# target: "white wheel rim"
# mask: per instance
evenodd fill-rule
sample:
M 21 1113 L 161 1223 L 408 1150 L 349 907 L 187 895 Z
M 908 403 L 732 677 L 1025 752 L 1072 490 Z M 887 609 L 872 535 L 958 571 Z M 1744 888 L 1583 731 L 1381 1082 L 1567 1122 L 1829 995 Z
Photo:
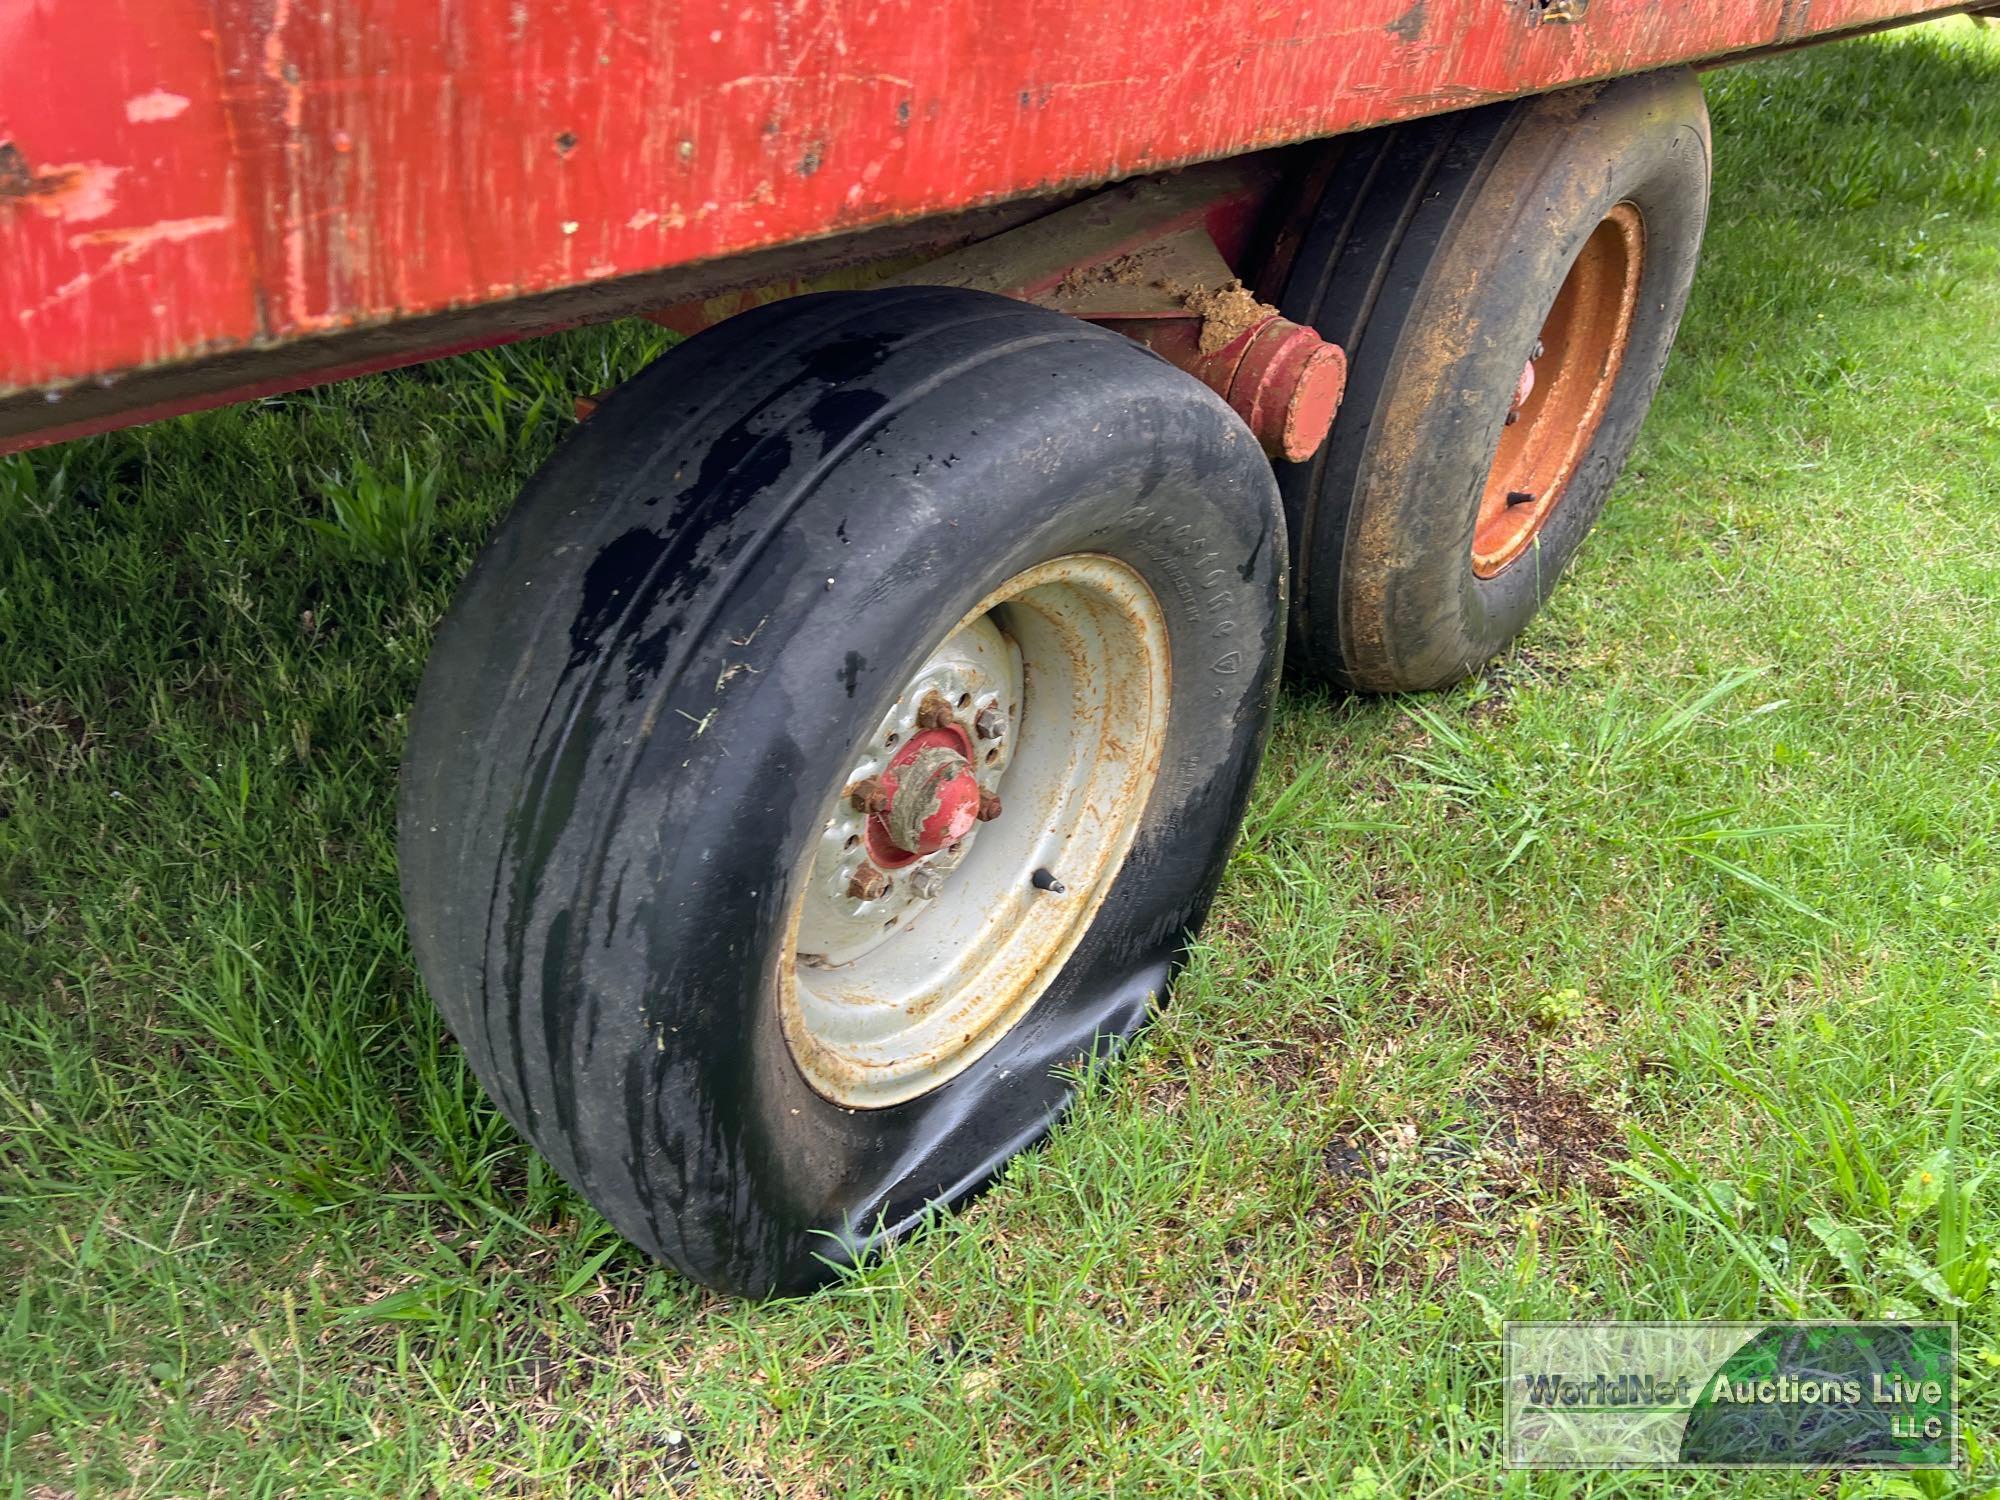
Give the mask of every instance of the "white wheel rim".
M 1159 771 L 1171 683 L 1165 619 L 1157 600 L 1135 570 L 1107 556 L 1077 553 L 1020 573 L 979 602 L 914 673 L 864 744 L 855 748 L 801 867 L 777 976 L 784 1033 L 803 1076 L 823 1097 L 849 1108 L 883 1107 L 918 1097 L 957 1075 L 1000 1041 L 1041 996 L 1088 929 L 1130 849 Z M 887 817 L 859 809 L 849 789 L 870 785 L 910 750 L 913 734 L 971 747 L 969 770 L 982 792 L 1000 797 L 1000 814 L 932 853 L 915 854 L 886 840 Z M 878 895 L 857 894 L 885 863 L 888 888 Z M 950 718 L 927 734 L 918 718 L 925 708 Z

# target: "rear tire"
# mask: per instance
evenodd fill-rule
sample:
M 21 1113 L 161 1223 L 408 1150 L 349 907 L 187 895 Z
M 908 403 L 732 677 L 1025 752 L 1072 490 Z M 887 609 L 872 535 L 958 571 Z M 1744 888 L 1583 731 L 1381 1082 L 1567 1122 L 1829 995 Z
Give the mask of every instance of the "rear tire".
M 422 972 L 475 1070 L 513 1123 L 633 1242 L 715 1288 L 752 1294 L 805 1289 L 983 1183 L 1048 1130 L 1075 1088 L 1073 1064 L 1136 1030 L 1206 910 L 1252 782 L 1273 694 L 1283 616 L 1284 531 L 1269 467 L 1243 424 L 1201 384 L 1127 341 L 1069 318 L 979 292 L 909 288 L 795 298 L 735 318 L 678 347 L 612 396 L 540 472 L 472 572 L 439 636 L 411 722 L 401 823 L 404 896 Z M 959 811 L 933 822 L 871 807 L 862 783 L 919 772 Z M 958 814 L 996 790 L 1006 805 L 980 833 Z
M 1343 687 L 1382 692 L 1437 688 L 1467 675 L 1505 647 L 1549 597 L 1627 458 L 1658 385 L 1691 285 L 1706 217 L 1711 139 L 1699 84 L 1691 72 L 1677 69 L 1372 131 L 1346 147 L 1285 277 L 1280 310 L 1348 350 L 1347 397 L 1326 446 L 1311 462 L 1278 466 L 1295 557 L 1292 661 Z M 1536 390 L 1507 422 L 1538 339 L 1547 342 Z

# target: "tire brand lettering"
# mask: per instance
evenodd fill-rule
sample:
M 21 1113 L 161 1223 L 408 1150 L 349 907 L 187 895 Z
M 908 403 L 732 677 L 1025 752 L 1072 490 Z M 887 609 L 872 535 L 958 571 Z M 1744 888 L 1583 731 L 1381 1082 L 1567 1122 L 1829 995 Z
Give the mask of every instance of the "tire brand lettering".
M 1134 528 L 1137 547 L 1160 565 L 1184 608 L 1208 621 L 1211 639 L 1227 639 L 1238 630 L 1236 592 L 1228 586 L 1232 572 L 1221 555 L 1190 525 L 1162 515 L 1152 506 L 1135 502 L 1120 516 L 1120 525 Z M 1225 677 L 1241 671 L 1241 652 L 1231 649 L 1210 670 Z M 1215 696 L 1225 696 L 1225 689 L 1216 687 Z

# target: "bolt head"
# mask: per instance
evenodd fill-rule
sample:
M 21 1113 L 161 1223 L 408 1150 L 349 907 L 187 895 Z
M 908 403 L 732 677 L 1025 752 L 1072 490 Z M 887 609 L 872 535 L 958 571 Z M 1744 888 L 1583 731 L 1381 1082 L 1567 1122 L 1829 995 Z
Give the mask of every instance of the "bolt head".
M 951 704 L 934 690 L 926 693 L 920 702 L 916 718 L 917 725 L 923 730 L 937 730 L 952 724 L 954 716 Z
M 982 789 L 979 797 L 977 817 L 980 822 L 989 822 L 998 818 L 1002 811 L 1002 804 L 998 793 Z
M 878 778 L 871 777 L 853 784 L 847 788 L 847 795 L 852 806 L 858 811 L 873 814 L 887 813 L 890 803 L 890 797 Z
M 1005 733 L 1007 725 L 1007 716 L 997 704 L 992 704 L 980 710 L 975 719 L 974 727 L 977 737 L 982 740 L 993 740 L 1001 738 Z
M 847 889 L 848 897 L 858 901 L 873 901 L 887 894 L 893 884 L 889 875 L 871 863 L 863 863 L 850 879 Z
M 1530 360 L 1538 360 L 1544 356 L 1545 350 L 1543 342 L 1538 338 L 1534 345 L 1530 355 Z
M 934 868 L 924 864 L 910 873 L 907 883 L 909 891 L 920 900 L 932 900 L 942 891 L 945 882 L 943 874 Z

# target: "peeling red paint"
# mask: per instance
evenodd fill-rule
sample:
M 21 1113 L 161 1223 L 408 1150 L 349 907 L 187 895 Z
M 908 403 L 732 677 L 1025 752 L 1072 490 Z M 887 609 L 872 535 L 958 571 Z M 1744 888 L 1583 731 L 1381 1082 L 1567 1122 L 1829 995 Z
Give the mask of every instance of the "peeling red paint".
M 172 245 L 201 236 L 221 233 L 229 229 L 233 221 L 221 215 L 200 218 L 162 221 L 148 225 L 84 232 L 70 237 L 69 244 L 76 249 L 107 247 L 113 252 L 93 266 L 82 271 L 54 289 L 38 304 L 18 310 L 18 320 L 27 327 L 56 307 L 89 291 L 100 279 L 117 274 L 160 246 Z
M 159 89 L 135 96 L 126 101 L 125 111 L 128 122 L 136 124 L 163 122 L 175 118 L 187 109 L 190 102 L 186 96 Z
M 217 19 L 209 0 L 110 0 L 96 4 L 23 4 L 0 1 L 0 182 L 0 390 L 25 387 L 45 426 L 65 420 L 65 402 L 42 400 L 42 391 L 250 343 L 260 332 L 256 267 L 241 205 L 251 143 L 233 130 L 219 65 Z M 45 185 L 55 178 L 56 193 L 22 193 L 23 180 Z
M 71 222 L 85 222 L 104 217 L 115 206 L 113 192 L 122 168 L 101 163 L 69 163 L 33 168 L 13 143 L 0 144 L 0 207 L 31 209 L 45 217 Z
M 122 0 L 46 5 L 0 2 L 0 400 L 82 381 L 533 295 L 1239 152 L 1498 97 L 1949 9 L 1930 0 L 1695 0 L 1670 6 L 1599 2 L 1545 25 L 1531 0 L 1351 0 L 1275 8 L 1252 0 L 966 0 L 774 0 L 352 0 L 326 7 L 281 0 Z

